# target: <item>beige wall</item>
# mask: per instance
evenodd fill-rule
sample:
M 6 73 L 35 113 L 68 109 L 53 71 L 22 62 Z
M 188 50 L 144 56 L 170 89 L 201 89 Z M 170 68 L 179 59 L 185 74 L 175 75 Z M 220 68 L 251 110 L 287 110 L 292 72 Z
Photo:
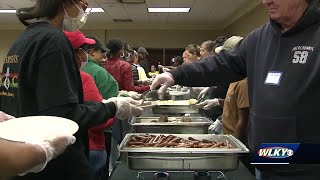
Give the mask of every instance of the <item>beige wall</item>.
M 0 30 L 0 72 L 2 72 L 2 67 L 4 59 L 9 49 L 12 45 L 14 41 L 19 35 L 22 31 L 16 30 L 10 30 L 12 31 L 4 30 Z
M 261 4 L 256 7 L 256 8 L 245 15 L 243 16 L 235 22 L 227 27 L 225 29 L 223 32 L 226 37 L 231 37 L 229 36 L 236 35 L 245 36 L 250 32 L 269 21 L 269 17 L 267 11 L 263 5 L 264 4 Z
M 220 33 L 216 31 L 204 30 L 108 30 L 108 39 L 112 38 L 117 37 L 126 41 L 133 47 L 137 47 L 142 46 L 149 48 L 184 48 L 190 44 L 196 44 L 200 45 L 203 42 L 209 39 L 215 39 Z
M 215 39 L 220 33 L 219 31 L 207 30 L 168 30 L 146 29 L 136 29 L 132 30 L 116 29 L 109 29 L 101 30 L 91 29 L 81 30 L 87 35 L 94 35 L 98 37 L 101 41 L 105 42 L 113 38 L 119 38 L 125 41 L 132 47 L 138 47 L 143 46 L 147 48 L 183 48 L 190 44 L 194 43 L 199 45 L 203 42 L 210 39 Z
M 183 48 L 192 43 L 199 44 L 206 40 L 210 39 L 214 39 L 220 34 L 216 31 L 206 30 L 122 30 L 124 29 L 119 30 L 93 29 L 88 29 L 86 30 L 81 30 L 87 35 L 95 35 L 104 43 L 109 39 L 117 37 L 128 42 L 131 47 L 138 47 L 143 46 L 147 48 Z M 0 30 L 0 71 L 2 71 L 3 59 L 14 41 L 22 31 L 16 30 Z

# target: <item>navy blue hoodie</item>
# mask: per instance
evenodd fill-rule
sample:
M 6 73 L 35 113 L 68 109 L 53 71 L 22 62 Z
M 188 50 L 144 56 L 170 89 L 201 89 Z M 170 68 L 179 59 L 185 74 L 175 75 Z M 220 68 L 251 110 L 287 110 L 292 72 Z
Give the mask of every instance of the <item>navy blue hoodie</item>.
M 171 72 L 177 84 L 188 86 L 205 86 L 222 85 L 240 80 L 246 77 L 248 78 L 248 85 L 250 105 L 249 138 L 249 148 L 252 153 L 256 153 L 262 143 L 292 143 L 296 142 L 303 143 L 320 143 L 320 113 L 318 105 L 320 101 L 320 22 L 320 7 L 319 0 L 310 0 L 308 7 L 296 25 L 282 34 L 280 25 L 273 21 L 268 23 L 252 32 L 231 51 L 222 50 L 218 55 L 209 57 L 199 62 L 188 65 L 181 66 Z M 266 79 L 270 71 L 282 75 L 277 84 L 266 84 Z

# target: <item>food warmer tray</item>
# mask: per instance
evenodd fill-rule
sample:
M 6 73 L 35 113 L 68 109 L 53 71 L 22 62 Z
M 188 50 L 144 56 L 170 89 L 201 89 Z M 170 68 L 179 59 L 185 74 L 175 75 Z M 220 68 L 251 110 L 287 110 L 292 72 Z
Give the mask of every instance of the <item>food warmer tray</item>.
M 243 153 L 248 153 L 249 151 L 243 143 L 231 135 L 200 134 L 171 134 L 175 136 L 187 139 L 190 137 L 199 140 L 205 139 L 210 140 L 223 141 L 228 140 L 229 142 L 234 148 L 230 149 L 224 148 L 184 148 L 150 147 L 130 147 L 127 145 L 131 136 L 140 135 L 145 135 L 145 133 L 134 133 L 126 135 L 119 147 L 120 152 L 124 154 L 126 158 L 128 169 L 137 170 L 157 171 L 161 170 L 174 171 L 195 171 L 202 170 L 213 171 L 218 170 L 222 171 L 229 170 L 233 170 L 237 168 L 239 163 L 238 156 Z M 149 134 L 152 135 L 161 135 L 159 134 Z
M 179 114 L 186 113 L 190 114 L 199 113 L 199 107 L 191 105 L 190 105 L 188 100 L 167 100 L 165 101 L 156 101 L 155 105 L 157 106 L 153 107 L 153 113 L 158 114 Z
M 190 116 L 191 120 L 191 122 L 182 122 L 182 117 L 168 117 L 168 122 L 158 122 L 159 118 L 160 117 L 141 117 L 133 118 L 131 122 L 133 132 L 138 133 L 162 133 L 183 134 L 191 134 L 189 133 L 198 134 L 208 134 L 208 129 L 212 122 L 210 119 L 203 117 L 194 117 Z M 151 122 L 153 121 L 158 121 L 156 122 Z

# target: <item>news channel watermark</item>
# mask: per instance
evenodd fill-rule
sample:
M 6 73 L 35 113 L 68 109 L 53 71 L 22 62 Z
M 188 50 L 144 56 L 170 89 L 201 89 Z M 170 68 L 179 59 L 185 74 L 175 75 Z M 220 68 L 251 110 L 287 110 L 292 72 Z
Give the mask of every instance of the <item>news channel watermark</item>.
M 257 152 L 254 153 L 253 158 L 251 164 L 320 164 L 320 144 L 311 144 L 289 143 L 263 143 L 260 147 Z

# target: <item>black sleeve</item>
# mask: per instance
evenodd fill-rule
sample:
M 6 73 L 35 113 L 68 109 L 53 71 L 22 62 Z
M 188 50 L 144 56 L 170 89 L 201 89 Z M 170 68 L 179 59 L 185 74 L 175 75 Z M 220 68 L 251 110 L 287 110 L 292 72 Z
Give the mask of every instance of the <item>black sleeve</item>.
M 34 77 L 35 81 L 29 83 L 33 83 L 37 99 L 36 99 L 39 111 L 62 105 L 73 103 L 80 103 L 78 94 L 80 85 L 78 84 L 82 82 L 79 80 L 80 76 L 77 71 L 75 65 L 73 53 L 66 50 L 49 50 L 43 52 L 39 59 L 37 63 L 37 69 L 32 72 Z
M 114 117 L 114 116 L 116 112 L 116 107 L 114 103 L 106 103 L 108 104 L 101 103 L 85 102 L 85 104 L 67 104 L 60 106 L 51 108 L 40 112 L 40 115 L 45 115 L 63 117 L 67 118 L 74 121 L 78 124 L 80 128 L 78 129 L 86 131 L 90 128 L 100 124 L 104 122 L 108 119 Z
M 91 103 L 87 102 L 82 104 L 80 98 L 82 90 L 80 75 L 76 67 L 74 56 L 71 49 L 68 47 L 64 47 L 62 43 L 60 47 L 65 49 L 52 49 L 44 50 L 41 55 L 37 64 L 37 69 L 35 75 L 34 89 L 37 96 L 36 101 L 38 112 L 42 115 L 49 115 L 63 117 L 70 119 L 76 122 L 82 130 L 87 131 L 87 128 L 100 124 L 104 122 L 115 115 L 116 107 L 114 103 L 102 104 L 104 103 Z M 71 51 L 69 52 L 67 48 Z
M 210 86 L 220 85 L 225 86 L 229 83 L 233 82 L 238 81 L 246 77 L 246 58 L 245 54 L 246 50 L 246 40 L 241 41 L 232 51 L 222 50 L 218 55 L 214 56 L 210 56 L 200 61 L 191 64 L 185 65 L 180 66 L 174 70 L 170 71 L 174 79 L 176 84 L 193 87 Z

